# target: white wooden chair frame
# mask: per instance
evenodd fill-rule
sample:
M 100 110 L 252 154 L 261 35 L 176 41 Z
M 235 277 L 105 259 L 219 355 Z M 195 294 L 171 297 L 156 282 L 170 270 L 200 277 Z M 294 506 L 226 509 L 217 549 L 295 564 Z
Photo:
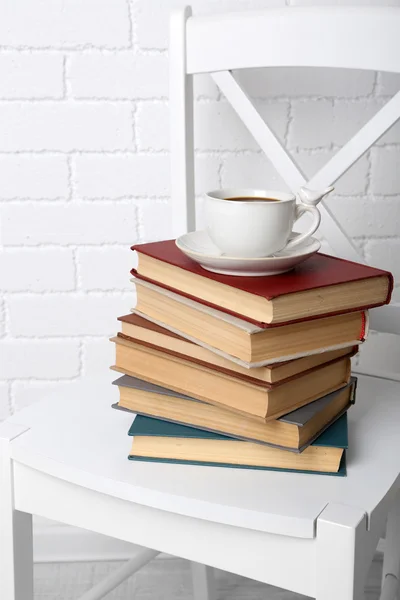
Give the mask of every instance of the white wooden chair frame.
M 38 405 L 11 418 L 0 426 L 0 600 L 32 600 L 32 514 L 37 514 L 180 556 L 195 561 L 193 570 L 196 600 L 208 600 L 215 596 L 210 569 L 196 563 L 206 563 L 303 593 L 314 593 L 318 600 L 362 600 L 365 575 L 386 521 L 387 529 L 381 600 L 394 600 L 398 592 L 400 555 L 400 525 L 399 470 L 396 461 L 392 460 L 387 481 L 393 481 L 379 498 L 369 501 L 370 513 L 346 503 L 329 502 L 318 515 L 308 511 L 308 519 L 272 512 L 232 511 L 232 506 L 192 501 L 191 492 L 176 505 L 164 504 L 175 497 L 164 490 L 153 494 L 144 485 L 132 484 L 121 469 L 121 480 L 114 479 L 114 472 L 98 473 L 82 451 L 82 468 L 66 455 L 58 462 L 51 454 L 55 444 L 45 439 L 38 426 L 51 407 Z M 260 116 L 231 73 L 233 69 L 280 66 L 336 67 L 400 72 L 400 9 L 386 8 L 292 8 L 193 18 L 189 8 L 175 12 L 171 19 L 170 78 L 172 189 L 175 235 L 195 229 L 193 122 L 193 74 L 209 72 L 293 193 L 306 182 L 306 178 Z M 312 188 L 323 188 L 335 182 L 378 139 L 400 118 L 400 96 L 398 92 L 307 184 Z M 97 600 L 155 556 L 157 551 L 143 548 L 137 556 L 83 596 L 80 600 Z M 326 206 L 323 210 L 323 233 L 333 248 L 344 257 L 360 260 L 354 245 Z M 387 307 L 374 312 L 371 325 L 378 330 L 400 333 L 399 308 Z M 395 410 L 398 387 L 390 381 L 391 408 Z M 79 387 L 84 398 L 93 388 Z M 63 399 L 67 401 L 72 391 L 66 390 Z M 235 513 L 243 520 L 239 525 L 235 520 Z M 104 388 L 99 387 L 96 393 L 104 395 Z M 108 421 L 108 405 L 103 418 Z
M 192 18 L 190 7 L 175 13 L 171 19 L 170 70 L 171 162 L 174 236 L 195 229 L 193 112 L 193 74 L 209 73 L 282 178 L 294 194 L 305 184 L 312 189 L 323 189 L 335 183 L 400 117 L 400 91 L 380 110 L 308 181 L 295 162 L 259 114 L 246 93 L 235 79 L 232 70 L 256 67 L 320 67 L 400 72 L 400 56 L 397 29 L 400 23 L 400 12 L 397 8 L 353 7 L 290 8 Z M 326 205 L 321 205 L 322 218 L 321 231 L 335 252 L 347 259 L 364 262 L 350 238 Z M 400 334 L 400 307 L 389 306 L 371 313 L 371 329 Z

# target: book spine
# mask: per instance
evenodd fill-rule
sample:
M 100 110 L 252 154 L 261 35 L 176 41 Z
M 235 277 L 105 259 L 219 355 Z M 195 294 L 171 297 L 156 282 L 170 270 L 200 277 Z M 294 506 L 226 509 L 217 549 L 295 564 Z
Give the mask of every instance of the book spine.
M 353 376 L 352 378 L 351 376 L 350 387 L 351 385 L 350 398 L 350 402 L 351 404 L 355 404 L 356 400 L 356 395 L 358 380 L 358 378 Z
M 369 315 L 368 311 L 363 311 L 362 316 L 362 321 L 360 335 L 360 341 L 363 342 L 365 341 L 368 335 L 369 331 Z
M 385 304 L 389 304 L 391 300 L 392 294 L 394 287 L 394 278 L 392 274 L 393 273 L 388 273 L 388 278 L 389 282 L 387 298 L 386 299 Z

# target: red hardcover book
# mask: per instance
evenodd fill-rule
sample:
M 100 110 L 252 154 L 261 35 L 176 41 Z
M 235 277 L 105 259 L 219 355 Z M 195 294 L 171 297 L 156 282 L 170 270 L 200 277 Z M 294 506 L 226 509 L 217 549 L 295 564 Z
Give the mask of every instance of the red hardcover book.
M 177 247 L 174 240 L 164 241 L 131 246 L 138 254 L 138 268 L 131 271 L 138 278 L 151 282 L 196 301 L 254 323 L 263 328 L 268 326 L 367 309 L 389 303 L 393 286 L 393 278 L 390 272 L 324 254 L 318 253 L 301 264 L 292 271 L 279 275 L 263 277 L 242 277 L 214 274 L 204 269 L 181 252 Z

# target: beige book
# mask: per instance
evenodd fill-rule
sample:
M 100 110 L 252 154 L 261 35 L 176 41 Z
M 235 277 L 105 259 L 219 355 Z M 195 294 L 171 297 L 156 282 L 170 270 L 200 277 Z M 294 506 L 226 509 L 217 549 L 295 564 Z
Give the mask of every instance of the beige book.
M 118 371 L 173 390 L 203 401 L 226 407 L 236 412 L 251 415 L 266 420 L 274 419 L 294 409 L 307 404 L 347 384 L 350 377 L 350 358 L 344 358 L 328 365 L 323 365 L 312 371 L 278 384 L 270 384 L 259 381 L 249 382 L 183 359 L 172 356 L 158 349 L 152 348 L 117 337 L 111 338 L 116 346 L 116 364 L 113 368 Z
M 190 340 L 232 360 L 239 360 L 242 366 L 256 367 L 356 345 L 364 341 L 367 334 L 368 320 L 366 312 L 360 311 L 272 327 L 262 328 L 243 320 L 204 305 L 155 285 L 136 279 L 137 299 L 136 313 Z
M 195 362 L 218 369 L 228 373 L 235 373 L 247 378 L 252 378 L 269 383 L 276 383 L 312 369 L 319 366 L 333 361 L 345 356 L 353 356 L 357 351 L 357 347 L 343 348 L 312 355 L 289 361 L 249 369 L 191 341 L 134 313 L 118 317 L 121 324 L 121 331 L 118 335 L 131 341 L 141 342 Z
M 144 436 L 134 436 L 129 457 L 137 457 L 189 463 L 199 463 L 238 466 L 272 468 L 330 473 L 336 473 L 339 469 L 344 451 L 344 448 L 309 446 L 300 454 L 293 453 L 259 444 L 232 440 L 210 440 L 183 438 Z

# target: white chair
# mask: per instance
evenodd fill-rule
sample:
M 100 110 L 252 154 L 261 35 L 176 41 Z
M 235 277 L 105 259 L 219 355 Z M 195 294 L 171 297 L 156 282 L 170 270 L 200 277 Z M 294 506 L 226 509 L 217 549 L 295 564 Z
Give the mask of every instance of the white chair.
M 348 478 L 338 478 L 295 474 L 138 463 L 125 461 L 129 443 L 126 433 L 132 417 L 122 412 L 110 413 L 114 391 L 108 383 L 83 382 L 13 416 L 0 426 L 0 598 L 6 600 L 32 600 L 32 515 L 39 515 L 150 548 L 81 599 L 96 600 L 160 551 L 325 600 L 361 600 L 368 568 L 387 519 L 386 547 L 381 600 L 394 599 L 397 593 L 400 561 L 400 499 L 398 495 L 400 467 L 400 383 L 362 375 L 359 379 L 358 403 L 350 412 L 350 442 Z M 324 8 L 274 10 L 192 18 L 189 9 L 175 13 L 171 22 L 171 55 L 172 187 L 176 235 L 194 228 L 192 75 L 209 72 L 294 193 L 306 180 L 261 118 L 229 71 L 247 67 L 292 66 L 340 67 L 400 72 L 400 8 Z M 309 183 L 310 188 L 322 188 L 335 182 L 400 116 L 400 94 L 396 95 Z M 351 242 L 325 206 L 323 210 L 323 232 L 334 249 L 344 257 L 361 260 Z M 372 327 L 400 334 L 399 308 L 388 307 L 372 311 Z M 212 597 L 210 572 L 195 568 L 197 598 Z

